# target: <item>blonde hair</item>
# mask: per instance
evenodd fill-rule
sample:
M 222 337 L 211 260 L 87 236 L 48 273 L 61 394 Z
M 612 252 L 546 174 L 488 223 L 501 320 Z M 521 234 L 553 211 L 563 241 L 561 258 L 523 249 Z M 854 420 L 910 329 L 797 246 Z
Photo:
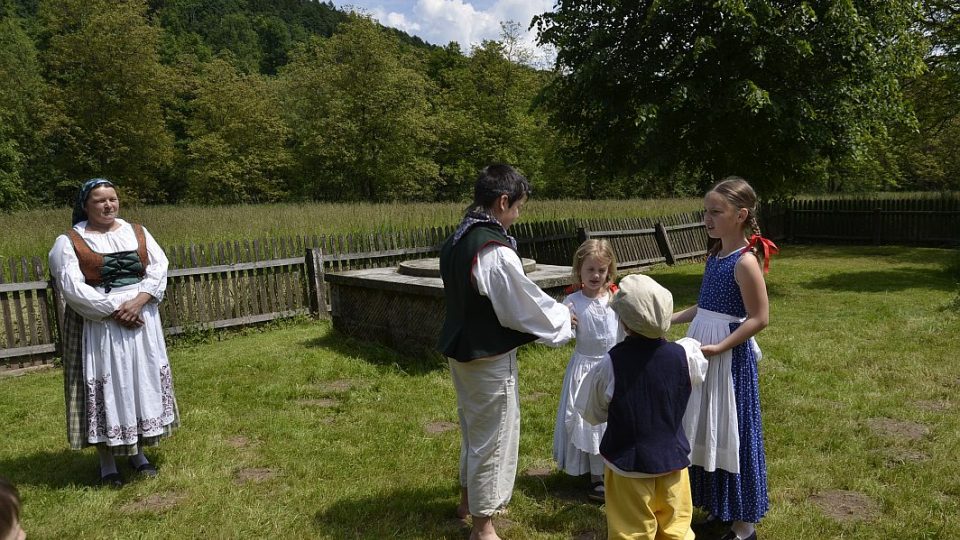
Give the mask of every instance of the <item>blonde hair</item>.
M 717 193 L 736 209 L 746 209 L 748 213 L 743 225 L 745 237 L 748 226 L 754 235 L 762 236 L 757 217 L 758 196 L 750 184 L 743 177 L 733 176 L 728 176 L 712 187 L 707 193 Z M 709 254 L 715 255 L 719 252 L 721 247 L 720 242 L 716 242 L 709 248 Z M 763 254 L 754 247 L 750 249 L 762 264 Z
M 581 282 L 580 273 L 584 262 L 589 256 L 594 256 L 602 260 L 608 261 L 608 268 L 607 281 L 604 286 L 607 287 L 615 280 L 616 276 L 617 263 L 614 251 L 610 242 L 604 239 L 590 239 L 583 242 L 576 251 L 573 258 L 571 275 L 573 284 L 578 286 Z

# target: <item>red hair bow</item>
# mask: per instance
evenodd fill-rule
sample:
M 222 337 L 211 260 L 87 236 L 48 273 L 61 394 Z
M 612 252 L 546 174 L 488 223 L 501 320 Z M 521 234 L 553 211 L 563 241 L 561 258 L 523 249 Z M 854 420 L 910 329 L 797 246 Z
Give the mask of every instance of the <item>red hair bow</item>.
M 769 270 L 770 258 L 779 252 L 779 248 L 770 240 L 754 233 L 750 238 L 746 247 L 743 248 L 742 252 L 746 252 L 754 248 L 755 248 L 762 252 L 763 262 L 763 272 L 768 274 Z

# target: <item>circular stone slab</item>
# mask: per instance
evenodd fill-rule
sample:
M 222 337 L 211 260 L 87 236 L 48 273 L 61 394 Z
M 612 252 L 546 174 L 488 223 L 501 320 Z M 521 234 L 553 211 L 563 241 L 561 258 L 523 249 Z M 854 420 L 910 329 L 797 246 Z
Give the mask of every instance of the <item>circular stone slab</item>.
M 428 258 L 424 259 L 418 259 L 401 262 L 398 266 L 398 272 L 404 275 L 419 277 L 431 277 L 436 278 L 440 277 L 439 264 L 439 258 Z M 522 257 L 523 271 L 528 274 L 536 270 L 536 260 Z

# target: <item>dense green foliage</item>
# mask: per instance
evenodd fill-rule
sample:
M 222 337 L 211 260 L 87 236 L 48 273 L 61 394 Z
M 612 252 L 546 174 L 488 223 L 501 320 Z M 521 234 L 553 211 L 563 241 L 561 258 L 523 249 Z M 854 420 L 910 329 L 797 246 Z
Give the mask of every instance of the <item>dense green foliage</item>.
M 918 77 L 906 81 L 905 86 L 907 96 L 916 113 L 917 124 L 915 129 L 899 129 L 895 131 L 896 146 L 891 150 L 892 178 L 897 185 L 910 186 L 920 189 L 960 188 L 960 4 L 951 0 L 928 0 L 923 3 L 923 20 L 920 27 L 930 43 L 925 60 L 928 69 Z
M 542 41 L 559 48 L 555 72 L 533 69 L 517 23 L 504 23 L 501 37 L 464 51 L 454 42 L 443 48 L 311 0 L 0 0 L 0 211 L 66 203 L 82 179 L 106 175 L 120 184 L 124 200 L 151 203 L 233 204 L 290 201 L 461 201 L 468 196 L 476 170 L 493 161 L 511 162 L 532 180 L 539 197 L 592 198 L 695 196 L 714 178 L 731 172 L 749 177 L 766 198 L 806 191 L 956 188 L 960 182 L 960 28 L 956 3 L 938 0 L 782 2 L 768 0 L 621 4 L 602 0 L 561 2 L 539 21 Z
M 707 2 L 666 1 L 612 2 L 605 0 L 561 0 L 554 11 L 538 18 L 541 40 L 558 48 L 558 64 L 562 73 L 544 92 L 555 123 L 577 135 L 577 150 L 583 159 L 609 171 L 609 175 L 665 174 L 683 167 L 702 172 L 704 183 L 729 174 L 746 175 L 767 196 L 846 181 L 848 162 L 870 161 L 872 147 L 888 145 L 888 125 L 911 123 L 898 81 L 922 69 L 920 35 L 911 29 L 916 18 L 912 2 L 834 1 L 804 2 L 756 0 Z
M 127 202 L 223 204 L 287 201 L 459 201 L 469 196 L 475 171 L 491 161 L 510 161 L 542 187 L 545 142 L 557 139 L 545 125 L 544 113 L 530 108 L 547 75 L 523 64 L 516 25 L 504 26 L 504 41 L 483 42 L 466 56 L 456 44 L 435 48 L 398 31 L 385 29 L 367 17 L 339 12 L 331 4 L 305 1 L 216 0 L 20 1 L 0 1 L 0 209 L 11 210 L 30 204 L 65 204 L 81 180 L 100 175 L 116 180 Z

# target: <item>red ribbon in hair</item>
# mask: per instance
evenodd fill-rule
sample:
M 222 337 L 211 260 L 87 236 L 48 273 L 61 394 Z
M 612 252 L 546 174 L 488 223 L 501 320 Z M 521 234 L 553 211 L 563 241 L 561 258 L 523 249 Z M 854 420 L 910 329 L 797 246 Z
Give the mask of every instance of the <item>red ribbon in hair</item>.
M 763 253 L 762 257 L 764 262 L 763 269 L 764 274 L 769 272 L 770 258 L 779 252 L 779 248 L 770 240 L 754 233 L 749 239 L 747 246 L 743 248 L 742 253 L 744 253 L 754 248 L 757 249 Z

